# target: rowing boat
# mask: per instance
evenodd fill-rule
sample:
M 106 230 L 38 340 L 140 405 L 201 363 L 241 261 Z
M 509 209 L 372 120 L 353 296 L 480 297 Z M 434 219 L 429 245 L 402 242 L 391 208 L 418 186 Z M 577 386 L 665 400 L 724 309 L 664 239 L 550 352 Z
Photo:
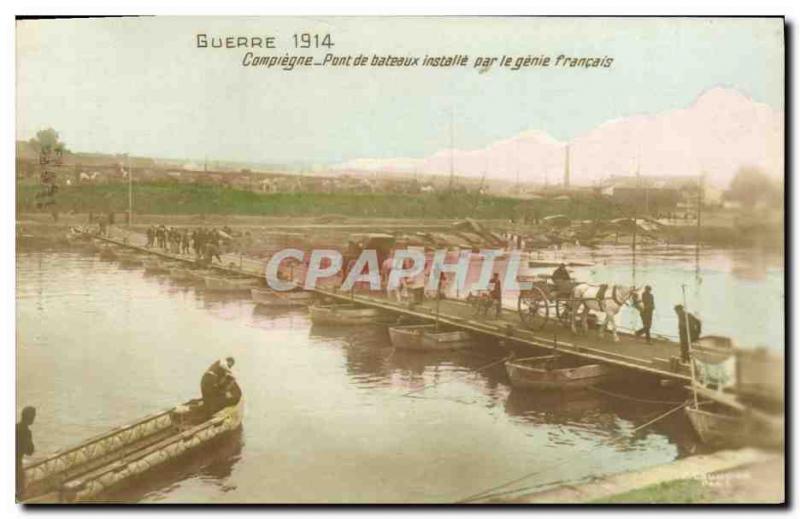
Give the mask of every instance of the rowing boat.
M 751 408 L 741 411 L 737 411 L 714 402 L 701 402 L 696 406 L 692 405 L 685 408 L 686 415 L 699 439 L 706 445 L 719 447 L 731 447 L 754 446 L 771 449 L 782 448 L 784 443 L 785 422 L 782 416 L 770 415 Z
M 392 345 L 396 348 L 419 351 L 435 351 L 459 349 L 469 347 L 473 344 L 472 337 L 468 332 L 457 330 L 438 330 L 435 324 L 426 324 L 422 325 L 414 325 L 390 327 L 389 334 Z
M 353 304 L 334 304 L 332 305 L 312 305 L 309 309 L 310 317 L 313 324 L 332 326 L 339 326 L 358 325 L 372 323 L 385 316 L 379 309 L 364 307 Z
M 191 269 L 182 267 L 175 267 L 169 269 L 169 274 L 170 278 L 176 281 L 194 281 L 196 278 L 195 272 Z M 205 272 L 206 276 L 209 272 Z
M 609 380 L 613 370 L 608 366 L 600 364 L 581 364 L 581 361 L 561 355 L 547 355 L 506 361 L 505 367 L 512 386 L 521 388 L 547 390 L 561 390 L 585 388 Z
M 265 306 L 278 307 L 286 307 L 307 306 L 312 302 L 314 294 L 312 292 L 300 291 L 288 291 L 282 292 L 269 289 L 255 288 L 250 289 L 251 297 L 256 304 Z
M 113 250 L 111 246 L 103 246 L 99 252 L 99 257 L 102 259 L 111 260 L 115 260 L 117 257 L 117 253 Z
M 133 254 L 128 253 L 126 254 L 121 254 L 116 258 L 122 267 L 135 267 L 143 265 L 143 260 L 139 255 Z
M 203 411 L 202 400 L 196 399 L 117 428 L 68 448 L 29 463 L 24 467 L 26 484 L 22 501 L 29 503 L 70 503 L 95 500 L 100 494 L 120 487 L 151 470 L 157 470 L 166 463 L 178 460 L 183 456 L 201 449 L 212 441 L 238 429 L 243 421 L 244 403 L 237 386 L 236 401 L 208 417 Z
M 256 278 L 242 277 L 225 277 L 209 275 L 204 276 L 205 288 L 212 291 L 248 291 L 259 284 L 260 280 Z
M 150 258 L 143 261 L 144 267 L 145 272 L 152 273 L 164 273 L 169 272 L 169 266 L 163 262 L 158 259 L 154 258 Z

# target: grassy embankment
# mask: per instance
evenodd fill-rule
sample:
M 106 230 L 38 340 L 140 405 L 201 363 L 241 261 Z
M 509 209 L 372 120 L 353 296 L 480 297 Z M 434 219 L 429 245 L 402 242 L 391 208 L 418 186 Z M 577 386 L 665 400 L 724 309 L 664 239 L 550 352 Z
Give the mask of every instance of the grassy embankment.
M 708 487 L 703 486 L 701 482 L 695 479 L 683 479 L 679 480 L 669 481 L 596 500 L 590 503 L 603 504 L 688 504 L 709 503 L 713 502 L 713 497 L 709 491 Z
M 478 196 L 472 193 L 429 193 L 425 194 L 365 193 L 258 193 L 216 186 L 169 184 L 152 183 L 135 185 L 133 190 L 135 214 L 215 214 L 267 216 L 296 215 L 310 216 L 337 215 L 361 217 L 416 218 L 440 218 L 521 219 L 527 210 L 530 216 L 543 217 L 552 214 L 563 214 L 576 219 L 612 218 L 617 216 L 615 208 L 600 198 L 588 197 L 567 202 L 542 200 L 532 203 L 508 197 Z M 126 212 L 128 207 L 128 186 L 123 184 L 63 186 L 55 197 L 58 212 L 89 213 Z M 36 209 L 35 196 L 39 188 L 34 185 L 17 185 L 17 211 L 21 213 L 42 211 L 50 212 L 50 208 Z

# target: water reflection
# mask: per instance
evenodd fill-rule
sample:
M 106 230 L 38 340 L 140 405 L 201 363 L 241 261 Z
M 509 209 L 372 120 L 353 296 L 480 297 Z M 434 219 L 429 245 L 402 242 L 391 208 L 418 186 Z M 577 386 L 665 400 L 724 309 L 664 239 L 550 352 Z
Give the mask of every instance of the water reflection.
M 244 444 L 244 438 L 241 427 L 159 468 L 154 474 L 150 474 L 119 489 L 107 493 L 102 496 L 102 502 L 117 503 L 136 502 L 145 500 L 160 501 L 171 491 L 178 489 L 184 481 L 191 479 L 200 479 L 205 484 L 215 486 L 223 493 L 236 489 L 228 483 L 236 464 L 240 461 Z
M 569 457 L 581 456 L 580 461 L 541 476 L 533 484 L 579 480 L 593 474 L 626 470 L 669 461 L 694 447 L 685 424 L 665 422 L 627 439 L 631 430 L 665 408 L 595 396 L 531 395 L 511 389 L 501 359 L 509 352 L 493 339 L 480 339 L 473 349 L 426 354 L 393 349 L 384 326 L 344 327 L 312 327 L 305 309 L 274 309 L 257 306 L 243 294 L 216 293 L 172 282 L 168 276 L 146 276 L 143 270 L 126 270 L 83 254 L 44 252 L 17 256 L 18 405 L 37 405 L 37 446 L 46 453 L 197 395 L 200 375 L 213 359 L 230 354 L 237 359 L 236 369 L 246 396 L 245 423 L 238 440 L 222 446 L 213 455 L 173 469 L 117 496 L 121 500 L 201 502 L 451 502 L 517 474 Z M 672 398 L 647 388 L 634 390 L 636 396 Z M 597 449 L 598 456 L 579 455 L 586 450 Z

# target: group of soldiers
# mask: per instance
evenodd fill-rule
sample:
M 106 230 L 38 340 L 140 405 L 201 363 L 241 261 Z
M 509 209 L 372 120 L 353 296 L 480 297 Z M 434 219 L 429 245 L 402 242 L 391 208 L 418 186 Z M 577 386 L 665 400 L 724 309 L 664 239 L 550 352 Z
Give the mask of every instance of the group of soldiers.
M 210 261 L 216 258 L 221 262 L 220 247 L 223 238 L 220 232 L 215 228 L 198 228 L 194 229 L 169 227 L 162 224 L 149 226 L 146 232 L 148 248 L 157 247 L 169 252 L 179 254 L 193 254 L 199 259 L 206 259 Z

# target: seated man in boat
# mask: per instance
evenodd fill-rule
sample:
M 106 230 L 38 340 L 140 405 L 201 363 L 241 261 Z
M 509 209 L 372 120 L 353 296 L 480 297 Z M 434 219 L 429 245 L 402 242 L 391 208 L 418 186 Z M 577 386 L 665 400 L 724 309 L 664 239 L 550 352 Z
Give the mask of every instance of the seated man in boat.
M 572 287 L 572 279 L 566 267 L 565 263 L 561 263 L 556 269 L 551 276 L 557 292 L 560 295 L 566 297 L 570 294 Z
M 201 380 L 201 393 L 203 401 L 203 405 L 207 414 L 211 415 L 223 408 L 236 402 L 240 396 L 238 386 L 232 373 L 231 370 L 235 362 L 232 356 L 214 362 L 205 372 Z

